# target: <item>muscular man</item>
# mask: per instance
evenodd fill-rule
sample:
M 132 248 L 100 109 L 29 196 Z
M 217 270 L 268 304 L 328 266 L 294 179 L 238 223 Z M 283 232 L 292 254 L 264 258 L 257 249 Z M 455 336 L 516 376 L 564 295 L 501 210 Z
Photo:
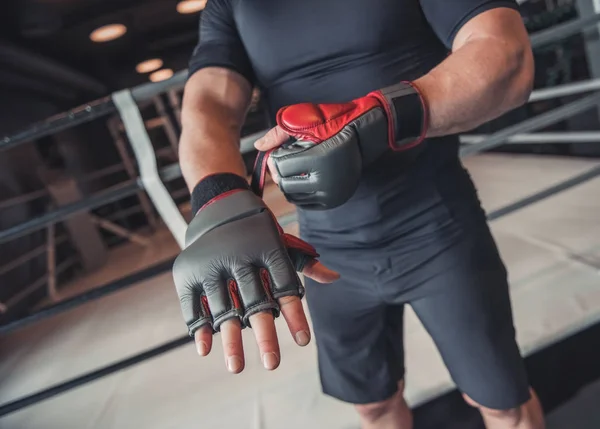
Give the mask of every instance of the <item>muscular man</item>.
M 530 388 L 515 339 L 506 273 L 471 181 L 459 160 L 457 136 L 526 102 L 531 90 L 534 66 L 528 38 L 514 0 L 209 0 L 201 18 L 200 41 L 192 56 L 182 115 L 181 165 L 197 213 L 188 230 L 187 246 L 173 269 L 184 315 L 201 356 L 210 353 L 214 331 L 220 331 L 229 371 L 239 373 L 244 367 L 241 327 L 252 326 L 266 369 L 273 370 L 279 365 L 279 350 L 273 319 L 281 311 L 297 343 L 303 347 L 311 337 L 300 299 L 305 291 L 293 271 L 303 271 L 316 340 L 323 392 L 355 405 L 365 428 L 411 429 L 413 420 L 402 395 L 404 371 L 402 325 L 404 304 L 410 304 L 434 340 L 455 383 L 471 405 L 479 408 L 488 429 L 541 429 L 544 425 L 540 405 Z M 270 156 L 268 166 L 287 198 L 298 206 L 301 240 L 283 233 L 261 199 L 249 190 L 238 146 L 240 131 L 254 86 L 261 88 L 275 127 L 255 147 Z

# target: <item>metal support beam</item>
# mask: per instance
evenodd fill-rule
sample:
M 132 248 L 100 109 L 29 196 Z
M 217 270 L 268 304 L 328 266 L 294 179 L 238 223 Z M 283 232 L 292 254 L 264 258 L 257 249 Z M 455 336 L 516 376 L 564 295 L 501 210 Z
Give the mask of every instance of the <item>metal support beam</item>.
M 586 61 L 588 68 L 590 78 L 600 82 L 600 23 L 583 31 L 583 38 L 586 55 Z M 588 16 L 600 13 L 600 0 L 576 0 L 576 5 L 580 16 Z M 596 148 L 589 145 L 585 145 L 574 148 L 574 154 L 583 155 L 593 155 L 598 153 Z M 596 121 L 600 120 L 600 102 L 595 110 L 595 115 L 586 118 L 585 123 L 583 120 L 579 123 L 574 123 L 570 124 L 574 129 L 581 128 L 582 122 L 586 125 L 592 121 Z
M 21 204 L 25 204 L 30 202 L 39 198 L 45 197 L 49 195 L 47 189 L 43 189 L 35 191 L 29 193 L 10 198 L 6 200 L 0 202 L 0 210 L 13 207 L 13 206 Z
M 174 155 L 177 157 L 178 152 L 179 136 L 175 125 L 172 121 L 170 117 L 164 102 L 160 95 L 153 99 L 156 108 L 162 120 L 164 127 L 165 133 L 169 142 L 171 148 Z
M 178 122 L 181 123 L 181 98 L 179 92 L 179 91 L 173 89 L 169 91 L 168 92 L 168 98 L 175 115 Z
M 23 289 L 9 299 L 4 303 L 8 310 L 9 310 L 20 303 L 23 300 L 42 287 L 47 283 L 48 279 L 48 275 L 46 274 L 27 287 Z M 58 265 L 55 272 L 57 276 L 76 263 L 78 259 L 75 257 L 67 259 Z
M 4 275 L 14 269 L 18 267 L 43 254 L 46 250 L 46 245 L 42 245 L 33 249 L 0 267 L 0 276 Z M 55 238 L 55 247 L 67 241 L 67 237 L 63 235 Z
M 92 221 L 89 213 L 81 212 L 64 221 L 64 225 L 68 232 L 72 243 L 80 256 L 83 267 L 86 271 L 92 271 L 104 265 L 108 258 L 108 254 L 107 249 L 97 228 Z M 59 173 L 56 177 L 47 179 L 47 187 L 57 206 L 67 206 L 75 202 L 81 201 L 85 201 L 75 181 L 70 177 L 66 177 Z
M 600 22 L 600 13 L 598 14 L 592 14 L 554 26 L 545 30 L 537 32 L 530 37 L 532 49 L 535 49 L 564 39 L 580 32 L 584 29 Z
M 51 301 L 52 302 L 56 302 L 58 298 L 57 289 L 56 266 L 56 255 L 55 232 L 55 228 L 54 224 L 47 226 L 46 254 L 47 256 L 47 269 L 48 273 L 47 294 Z
M 91 217 L 93 222 L 104 229 L 114 234 L 124 238 L 132 242 L 140 245 L 145 247 L 149 246 L 150 242 L 148 239 L 139 234 L 133 232 L 115 223 L 97 216 L 92 215 Z

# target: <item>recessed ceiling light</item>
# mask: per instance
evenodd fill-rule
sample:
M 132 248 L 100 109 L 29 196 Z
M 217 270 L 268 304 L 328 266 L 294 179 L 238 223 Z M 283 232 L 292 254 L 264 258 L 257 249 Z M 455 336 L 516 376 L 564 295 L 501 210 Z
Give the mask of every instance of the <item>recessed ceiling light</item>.
M 141 74 L 148 73 L 155 71 L 159 69 L 163 66 L 163 62 L 160 58 L 156 58 L 154 59 L 149 59 L 144 61 L 140 63 L 136 66 L 136 71 Z
M 177 5 L 177 11 L 182 14 L 188 14 L 195 13 L 202 10 L 205 7 L 207 0 L 182 0 Z
M 91 40 L 98 43 L 111 41 L 119 38 L 123 36 L 127 31 L 127 27 L 122 24 L 109 24 L 96 29 L 89 36 Z
M 162 81 L 168 79 L 172 77 L 174 73 L 173 70 L 169 69 L 162 69 L 150 74 L 149 79 L 153 82 L 157 82 Z

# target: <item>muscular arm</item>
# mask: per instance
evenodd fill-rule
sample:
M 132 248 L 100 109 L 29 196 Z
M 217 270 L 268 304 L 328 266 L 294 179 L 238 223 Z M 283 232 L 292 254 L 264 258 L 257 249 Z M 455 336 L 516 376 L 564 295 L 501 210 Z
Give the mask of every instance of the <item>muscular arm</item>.
M 534 63 L 528 36 L 519 13 L 515 10 L 504 8 L 498 8 L 484 12 L 467 22 L 459 31 L 454 39 L 451 55 L 432 71 L 415 82 L 429 105 L 430 122 L 428 136 L 432 137 L 468 131 L 521 105 L 527 101 L 533 85 Z
M 209 67 L 198 71 L 190 78 L 185 88 L 182 111 L 182 132 L 179 150 L 181 169 L 190 192 L 204 176 L 216 173 L 228 172 L 246 176 L 246 170 L 239 149 L 240 133 L 251 98 L 251 87 L 247 80 L 237 73 L 228 69 L 216 67 Z

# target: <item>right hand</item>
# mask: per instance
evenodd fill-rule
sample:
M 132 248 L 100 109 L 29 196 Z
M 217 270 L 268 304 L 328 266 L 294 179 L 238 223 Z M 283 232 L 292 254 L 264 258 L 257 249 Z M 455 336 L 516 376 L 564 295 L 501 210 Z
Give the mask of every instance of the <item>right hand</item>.
M 317 254 L 312 246 L 297 238 L 284 233 L 263 201 L 249 190 L 235 190 L 220 195 L 204 206 L 190 223 L 186 236 L 186 247 L 174 263 L 173 274 L 184 318 L 188 326 L 190 335 L 194 335 L 198 353 L 204 357 L 211 351 L 213 334 L 220 331 L 227 365 L 230 372 L 237 373 L 243 371 L 244 363 L 241 329 L 248 326 L 253 328 L 265 368 L 271 370 L 279 365 L 280 354 L 274 321 L 281 311 L 297 344 L 304 346 L 310 341 L 310 331 L 301 301 L 304 289 L 297 275 L 296 270 L 321 283 L 332 283 L 340 276 L 316 261 Z
M 413 83 L 404 82 L 371 93 L 347 103 L 304 103 L 283 107 L 278 112 L 276 126 L 254 144 L 257 150 L 269 153 L 268 162 L 269 171 L 288 201 L 304 209 L 315 210 L 326 210 L 342 205 L 355 193 L 363 170 L 389 151 L 405 151 L 417 146 L 423 141 L 427 130 L 427 109 L 424 99 Z

